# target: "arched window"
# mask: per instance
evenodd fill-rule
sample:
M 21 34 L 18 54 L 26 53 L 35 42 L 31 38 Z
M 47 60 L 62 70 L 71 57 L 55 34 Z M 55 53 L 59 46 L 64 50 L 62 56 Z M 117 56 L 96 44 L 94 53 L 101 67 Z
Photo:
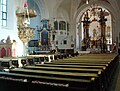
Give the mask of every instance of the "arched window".
M 7 48 L 7 56 L 10 57 L 11 55 L 11 48 Z
M 64 21 L 60 21 L 59 24 L 59 30 L 66 30 L 66 22 Z
M 7 0 L 1 0 L 1 19 L 2 21 L 1 25 L 3 26 L 7 26 Z
M 2 48 L 1 51 L 1 57 L 2 59 L 5 55 L 6 57 L 6 52 L 5 48 Z

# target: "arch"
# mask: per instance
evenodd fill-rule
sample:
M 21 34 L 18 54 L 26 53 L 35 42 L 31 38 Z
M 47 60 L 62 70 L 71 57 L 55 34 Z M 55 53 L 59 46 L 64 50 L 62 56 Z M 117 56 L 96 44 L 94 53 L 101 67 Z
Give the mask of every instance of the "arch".
M 4 58 L 2 57 L 6 56 L 6 51 L 4 47 L 2 48 L 1 49 L 1 58 Z
M 73 19 L 74 20 L 75 18 L 76 22 L 80 22 L 77 20 L 81 19 L 82 14 L 88 9 L 89 9 L 90 5 L 93 5 L 91 4 L 95 3 L 100 6 L 101 6 L 106 9 L 110 12 L 113 19 L 114 19 L 118 18 L 116 16 L 118 12 L 116 10 L 118 9 L 115 9 L 111 6 L 112 5 L 104 1 L 97 1 L 95 2 L 90 2 L 87 6 L 87 4 L 82 5 L 75 13 Z M 104 3 L 104 4 L 103 5 L 103 3 Z
M 64 21 L 59 21 L 59 30 L 66 30 L 66 22 Z
M 90 6 L 94 3 L 97 4 L 98 6 L 100 6 L 106 9 L 106 10 L 108 10 L 110 13 L 112 18 L 112 21 L 115 21 L 115 23 L 118 23 L 116 21 L 118 19 L 118 16 L 119 14 L 117 14 L 118 9 L 116 9 L 114 7 L 113 8 L 111 2 L 109 3 L 104 1 L 95 1 L 94 2 L 91 0 L 91 2 L 89 2 L 89 4 L 84 4 L 80 8 L 78 8 L 78 10 L 74 14 L 73 20 L 75 20 L 76 27 L 78 27 L 78 22 L 80 27 L 81 25 L 82 16 L 83 14 L 86 10 L 89 9 Z M 81 31 L 82 29 L 78 29 L 78 28 L 76 28 L 76 32 L 80 32 L 80 33 L 83 32 Z M 115 32 L 117 31 L 117 28 L 115 27 L 115 29 L 114 28 L 112 29 L 113 30 L 112 32 L 114 33 Z M 76 45 L 79 45 L 80 46 L 80 44 L 77 44 L 78 41 L 80 41 L 79 40 L 76 42 Z M 76 34 L 76 40 L 77 40 L 77 34 Z M 114 27 L 114 25 L 111 26 Z M 78 36 L 81 37 L 81 35 Z M 112 38 L 115 38 L 112 36 Z M 114 6 L 117 7 L 117 6 Z M 114 35 L 114 34 L 111 34 Z M 115 31 L 113 32 L 113 31 Z M 117 16 L 116 16 L 117 15 Z M 77 47 L 76 48 L 77 48 Z
M 7 48 L 7 56 L 10 57 L 11 55 L 11 48 Z

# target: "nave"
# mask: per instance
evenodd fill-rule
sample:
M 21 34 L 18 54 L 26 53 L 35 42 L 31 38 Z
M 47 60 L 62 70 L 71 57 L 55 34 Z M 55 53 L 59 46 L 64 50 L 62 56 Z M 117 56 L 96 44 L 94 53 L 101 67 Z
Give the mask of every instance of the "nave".
M 36 63 L 30 64 L 26 66 L 26 65 L 21 68 L 16 68 L 12 69 L 11 68 L 9 72 L 0 72 L 0 87 L 2 90 L 3 91 L 8 91 L 8 89 L 14 91 L 22 91 L 20 90 L 27 91 L 66 91 L 64 90 L 71 91 L 110 91 L 111 88 L 110 88 L 114 78 L 116 70 L 119 64 L 119 55 L 111 54 L 86 54 L 84 55 L 80 55 L 72 57 L 62 58 L 64 57 L 60 58 L 57 57 L 57 59 L 50 62 L 49 61 L 45 61 L 44 64 Z

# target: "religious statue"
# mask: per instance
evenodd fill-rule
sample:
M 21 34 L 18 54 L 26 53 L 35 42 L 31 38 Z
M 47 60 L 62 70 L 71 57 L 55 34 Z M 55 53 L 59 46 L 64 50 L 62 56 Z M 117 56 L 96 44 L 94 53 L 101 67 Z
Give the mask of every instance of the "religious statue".
M 96 40 L 97 38 L 97 30 L 95 29 L 93 29 L 93 40 Z

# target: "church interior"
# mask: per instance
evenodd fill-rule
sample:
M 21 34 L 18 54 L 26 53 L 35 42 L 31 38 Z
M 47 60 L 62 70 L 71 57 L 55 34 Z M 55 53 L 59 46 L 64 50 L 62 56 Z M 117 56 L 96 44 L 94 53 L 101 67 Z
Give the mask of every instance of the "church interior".
M 120 82 L 120 75 L 119 71 L 120 67 L 119 63 L 120 45 L 120 29 L 119 31 L 120 23 L 120 0 L 0 0 L 0 18 L 1 16 L 0 25 L 0 90 L 3 91 L 36 91 L 97 91 L 120 91 L 120 87 L 118 85 Z

